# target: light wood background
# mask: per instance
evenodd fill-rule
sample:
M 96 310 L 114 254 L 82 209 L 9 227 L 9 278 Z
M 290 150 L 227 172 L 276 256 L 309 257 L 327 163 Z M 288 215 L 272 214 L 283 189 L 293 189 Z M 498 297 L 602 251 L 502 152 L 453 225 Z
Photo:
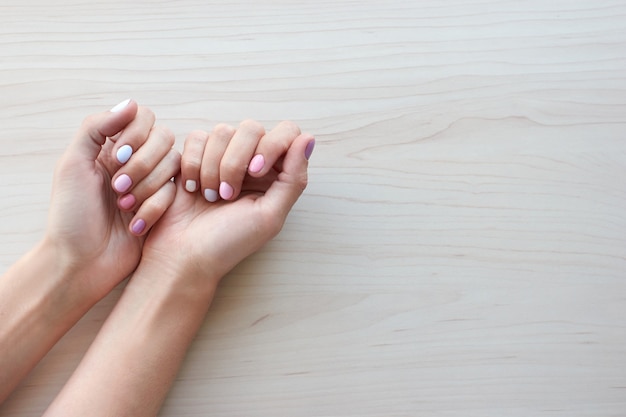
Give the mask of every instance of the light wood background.
M 0 9 L 0 272 L 38 241 L 44 230 L 53 165 L 85 115 L 105 110 L 129 96 L 150 107 L 177 135 L 179 148 L 189 130 L 255 117 L 269 127 L 283 119 L 292 119 L 319 139 L 311 161 L 310 184 L 278 239 L 234 270 L 225 281 L 163 408 L 161 416 L 626 416 L 626 4 L 625 0 L 337 1 L 308 2 L 295 0 L 212 2 L 188 0 L 156 1 L 2 0 Z M 84 318 L 54 349 L 0 410 L 2 416 L 39 416 L 73 370 L 119 296 L 119 287 Z

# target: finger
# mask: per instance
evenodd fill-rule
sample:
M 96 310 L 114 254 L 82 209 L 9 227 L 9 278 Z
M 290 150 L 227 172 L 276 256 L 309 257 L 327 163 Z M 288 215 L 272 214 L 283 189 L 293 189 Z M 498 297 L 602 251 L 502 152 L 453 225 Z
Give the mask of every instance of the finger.
M 112 179 L 112 186 L 115 191 L 123 195 L 131 190 L 134 185 L 139 183 L 158 165 L 162 158 L 166 156 L 174 144 L 175 138 L 172 132 L 165 127 L 157 126 L 151 130 L 148 138 L 146 141 L 133 156 L 126 165 L 119 169 Z
M 251 120 L 246 120 L 240 124 L 240 126 L 230 142 L 221 160 L 219 170 L 220 183 L 219 188 L 219 194 L 222 199 L 229 200 L 237 198 L 241 189 L 241 186 L 248 169 L 248 165 L 258 144 L 265 132 L 263 126 L 258 122 Z
M 186 190 L 187 191 L 192 193 L 196 191 L 200 182 L 200 171 L 202 164 L 202 159 L 208 139 L 208 133 L 200 130 L 197 130 L 190 133 L 186 139 L 184 145 L 181 164 L 181 170 L 182 180 Z
M 112 148 L 112 152 L 113 160 L 117 161 L 119 165 L 125 164 L 138 149 L 144 144 L 148 137 L 155 122 L 155 115 L 149 108 L 139 106 L 135 119 L 118 134 L 110 138 L 115 144 Z
M 220 163 L 230 141 L 236 132 L 233 127 L 225 124 L 220 124 L 215 126 L 213 130 L 210 134 L 203 154 L 200 172 L 200 178 L 202 193 L 206 200 L 210 202 L 216 202 L 219 198 L 220 170 Z
M 301 133 L 300 129 L 295 123 L 288 121 L 283 121 L 263 137 L 260 141 L 255 151 L 255 155 L 250 162 L 248 169 L 249 174 L 254 177 L 261 177 L 267 174 L 275 164 L 285 153 L 289 148 L 293 142 Z
M 100 153 L 101 149 L 107 138 L 117 134 L 133 121 L 138 111 L 138 107 L 135 101 L 128 99 L 115 106 L 109 111 L 89 116 L 84 120 L 68 150 L 70 155 L 89 160 L 95 161 Z
M 262 198 L 264 209 L 267 209 L 268 219 L 274 219 L 274 223 L 269 222 L 270 225 L 274 224 L 274 232 L 278 233 L 289 212 L 306 187 L 308 180 L 307 171 L 308 165 L 308 161 L 315 145 L 315 140 L 313 136 L 308 134 L 302 134 L 296 138 L 284 157 L 282 170 L 278 175 L 277 179 L 269 188 Z
M 166 183 L 170 181 L 173 177 L 177 175 L 180 169 L 181 157 L 180 153 L 176 150 L 171 148 L 167 155 L 159 161 L 157 165 L 143 180 L 133 187 L 131 192 L 119 197 L 118 202 L 118 207 L 123 210 L 130 211 L 141 205 L 154 194 Z
M 130 232 L 137 236 L 145 235 L 151 228 L 156 223 L 172 204 L 175 198 L 176 192 L 176 185 L 171 181 L 167 181 L 160 189 L 142 203 L 129 225 Z

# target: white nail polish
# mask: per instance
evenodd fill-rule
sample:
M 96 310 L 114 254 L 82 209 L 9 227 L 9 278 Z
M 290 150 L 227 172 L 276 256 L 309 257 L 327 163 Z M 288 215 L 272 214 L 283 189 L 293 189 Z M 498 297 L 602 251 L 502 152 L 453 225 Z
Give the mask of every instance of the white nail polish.
M 131 99 L 126 99 L 112 108 L 109 112 L 116 113 L 121 111 L 130 103 Z
M 126 163 L 130 158 L 132 155 L 133 151 L 131 146 L 129 145 L 125 145 L 121 147 L 117 150 L 116 156 L 118 161 L 122 164 Z
M 195 180 L 187 180 L 185 184 L 185 189 L 189 192 L 195 192 L 196 190 L 197 184 Z
M 215 190 L 209 189 L 205 189 L 204 192 L 204 196 L 207 201 L 211 202 L 215 202 L 218 200 L 219 196 L 218 192 Z

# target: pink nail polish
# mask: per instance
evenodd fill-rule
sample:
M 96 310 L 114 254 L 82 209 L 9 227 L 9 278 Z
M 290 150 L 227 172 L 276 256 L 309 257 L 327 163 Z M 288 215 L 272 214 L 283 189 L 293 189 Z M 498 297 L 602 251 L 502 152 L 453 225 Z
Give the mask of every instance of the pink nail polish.
M 146 224 L 144 220 L 143 219 L 139 219 L 135 221 L 131 227 L 131 231 L 135 234 L 137 234 L 137 235 L 142 233 L 146 226 Z
M 315 139 L 312 139 L 307 145 L 305 149 L 305 157 L 308 161 L 309 160 L 313 152 L 315 145 Z
M 129 194 L 122 196 L 119 200 L 119 205 L 122 209 L 127 210 L 131 209 L 134 205 L 135 205 L 136 201 L 135 197 L 131 194 Z
M 228 200 L 232 197 L 234 193 L 234 189 L 229 184 L 225 182 L 221 182 L 219 189 L 219 193 L 222 199 L 227 200 Z
M 123 193 L 129 190 L 132 184 L 132 180 L 131 179 L 128 175 L 124 174 L 122 174 L 115 180 L 113 186 L 116 191 L 120 193 Z
M 263 169 L 265 162 L 263 155 L 259 154 L 255 155 L 257 156 L 254 156 L 249 165 L 249 171 L 252 173 L 257 173 L 261 171 Z

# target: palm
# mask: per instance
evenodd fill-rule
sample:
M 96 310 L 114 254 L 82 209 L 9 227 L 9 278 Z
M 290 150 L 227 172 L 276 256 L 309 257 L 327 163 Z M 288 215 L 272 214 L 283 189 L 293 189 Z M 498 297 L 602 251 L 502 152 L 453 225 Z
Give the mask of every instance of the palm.
M 47 231 L 75 262 L 85 265 L 85 271 L 96 286 L 104 291 L 117 284 L 134 270 L 140 258 L 143 239 L 132 235 L 128 230 L 128 223 L 132 217 L 132 213 L 121 212 L 117 207 L 116 201 L 117 197 L 111 188 L 110 182 L 115 167 L 109 156 L 106 144 L 103 151 L 95 162 L 69 160 L 65 157 L 60 161 L 55 177 L 50 215 L 50 225 L 54 225 L 54 229 Z M 76 213 L 76 216 L 67 216 L 67 213 Z
M 244 258 L 257 250 L 272 237 L 273 230 L 262 218 L 265 214 L 263 193 L 277 176 L 273 173 L 261 180 L 256 180 L 249 177 L 244 182 L 241 195 L 236 201 L 221 201 L 214 203 L 209 203 L 198 193 L 191 194 L 182 190 L 179 185 L 175 201 L 151 232 L 145 244 L 144 257 L 167 259 L 180 264 L 192 261 L 196 272 L 219 279 Z

